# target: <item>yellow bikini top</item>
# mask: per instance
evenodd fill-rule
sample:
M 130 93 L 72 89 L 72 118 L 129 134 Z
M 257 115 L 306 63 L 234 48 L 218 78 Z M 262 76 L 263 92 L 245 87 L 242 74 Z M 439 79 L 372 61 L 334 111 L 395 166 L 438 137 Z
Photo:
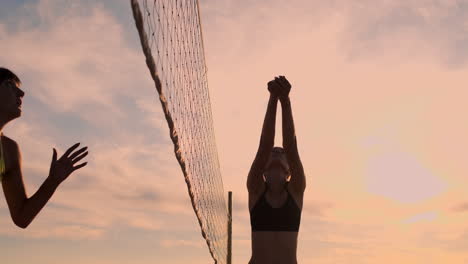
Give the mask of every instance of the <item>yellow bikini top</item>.
M 3 134 L 0 134 L 0 182 L 1 182 L 6 171 L 5 163 L 4 154 L 2 143 L 1 136 L 2 138 Z

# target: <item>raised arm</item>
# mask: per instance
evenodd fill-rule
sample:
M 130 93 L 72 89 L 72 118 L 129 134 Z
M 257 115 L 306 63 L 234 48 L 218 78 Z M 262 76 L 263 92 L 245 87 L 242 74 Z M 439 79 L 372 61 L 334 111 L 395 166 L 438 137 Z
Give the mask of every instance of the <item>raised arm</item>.
M 261 137 L 259 147 L 254 161 L 252 165 L 249 173 L 247 182 L 247 186 L 249 193 L 256 193 L 260 191 L 264 181 L 263 178 L 263 171 L 274 145 L 276 114 L 278 101 L 278 97 L 272 91 L 270 88 L 270 82 L 269 84 L 270 96 L 266 113 L 263 125 Z
M 289 97 L 289 93 L 291 86 L 287 79 L 283 76 L 281 76 L 275 80 L 281 85 L 281 94 L 279 98 L 281 103 L 282 111 L 283 144 L 290 168 L 291 172 L 290 186 L 298 193 L 303 193 L 306 187 L 306 180 L 302 163 L 299 156 L 296 137 L 292 111 L 290 98 Z
M 13 222 L 18 226 L 25 229 L 33 220 L 42 209 L 54 193 L 58 186 L 74 171 L 86 165 L 85 163 L 75 166 L 73 165 L 87 155 L 86 148 L 82 148 L 74 153 L 71 152 L 79 145 L 77 144 L 72 147 L 58 160 L 56 151 L 54 150 L 49 176 L 32 197 L 28 198 L 24 186 L 21 167 L 21 155 L 17 144 L 11 140 L 7 140 L 9 141 L 5 149 L 11 160 L 11 166 L 4 177 L 2 183 L 3 189 Z

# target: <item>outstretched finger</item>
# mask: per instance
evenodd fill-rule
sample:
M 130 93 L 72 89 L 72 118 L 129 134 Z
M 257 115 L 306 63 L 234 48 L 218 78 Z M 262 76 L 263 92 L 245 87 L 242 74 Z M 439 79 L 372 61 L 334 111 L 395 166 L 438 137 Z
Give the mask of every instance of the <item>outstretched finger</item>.
M 75 164 L 76 163 L 88 155 L 88 152 L 87 152 L 83 153 L 83 154 L 79 156 L 74 159 L 72 159 L 72 164 Z
M 87 162 L 86 162 L 84 163 L 83 163 L 73 167 L 73 171 L 77 170 L 87 165 Z
M 51 167 L 57 160 L 57 152 L 55 148 L 53 148 L 53 155 L 51 163 Z
M 80 149 L 72 154 L 72 155 L 68 158 L 73 159 L 82 153 L 87 150 L 87 147 L 84 147 Z
M 68 157 L 72 151 L 76 149 L 80 144 L 81 143 L 77 143 L 75 144 L 66 151 L 63 155 L 63 157 Z

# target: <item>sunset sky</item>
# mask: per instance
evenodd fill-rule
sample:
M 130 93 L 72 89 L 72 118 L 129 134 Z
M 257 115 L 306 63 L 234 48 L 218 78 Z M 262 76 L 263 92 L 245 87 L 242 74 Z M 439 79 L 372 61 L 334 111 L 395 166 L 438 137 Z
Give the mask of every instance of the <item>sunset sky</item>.
M 468 96 L 468 0 L 330 0 L 200 0 L 206 57 L 216 137 L 225 190 L 234 192 L 233 263 L 247 263 L 250 256 L 250 227 L 247 203 L 246 177 L 257 148 L 268 97 L 266 83 L 277 75 L 285 75 L 293 85 L 291 97 L 299 149 L 308 181 L 299 236 L 298 263 L 329 264 L 441 264 L 467 264 L 468 257 L 468 117 L 466 113 Z M 22 117 L 7 126 L 4 133 L 17 141 L 22 149 L 24 178 L 28 193 L 32 195 L 47 176 L 54 146 L 61 153 L 77 141 L 89 146 L 88 166 L 72 175 L 58 190 L 46 207 L 26 230 L 18 229 L 11 220 L 4 197 L 0 195 L 0 262 L 6 264 L 49 263 L 86 264 L 212 263 L 190 203 L 182 173 L 175 158 L 166 123 L 144 60 L 128 0 L 9 0 L 0 2 L 0 66 L 9 68 L 21 77 L 25 93 Z M 280 115 L 278 115 L 276 146 L 281 144 Z

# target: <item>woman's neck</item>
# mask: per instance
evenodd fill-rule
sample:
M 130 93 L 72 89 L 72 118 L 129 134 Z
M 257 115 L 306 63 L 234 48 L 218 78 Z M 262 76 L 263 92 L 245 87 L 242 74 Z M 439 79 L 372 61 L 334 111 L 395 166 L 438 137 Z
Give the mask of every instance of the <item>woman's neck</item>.
M 4 133 L 3 132 L 4 127 L 6 126 L 7 122 L 3 121 L 3 120 L 0 115 L 0 134 Z
M 6 117 L 4 115 L 0 114 L 0 134 L 2 133 L 4 128 L 9 121 L 12 121 L 10 120 Z

